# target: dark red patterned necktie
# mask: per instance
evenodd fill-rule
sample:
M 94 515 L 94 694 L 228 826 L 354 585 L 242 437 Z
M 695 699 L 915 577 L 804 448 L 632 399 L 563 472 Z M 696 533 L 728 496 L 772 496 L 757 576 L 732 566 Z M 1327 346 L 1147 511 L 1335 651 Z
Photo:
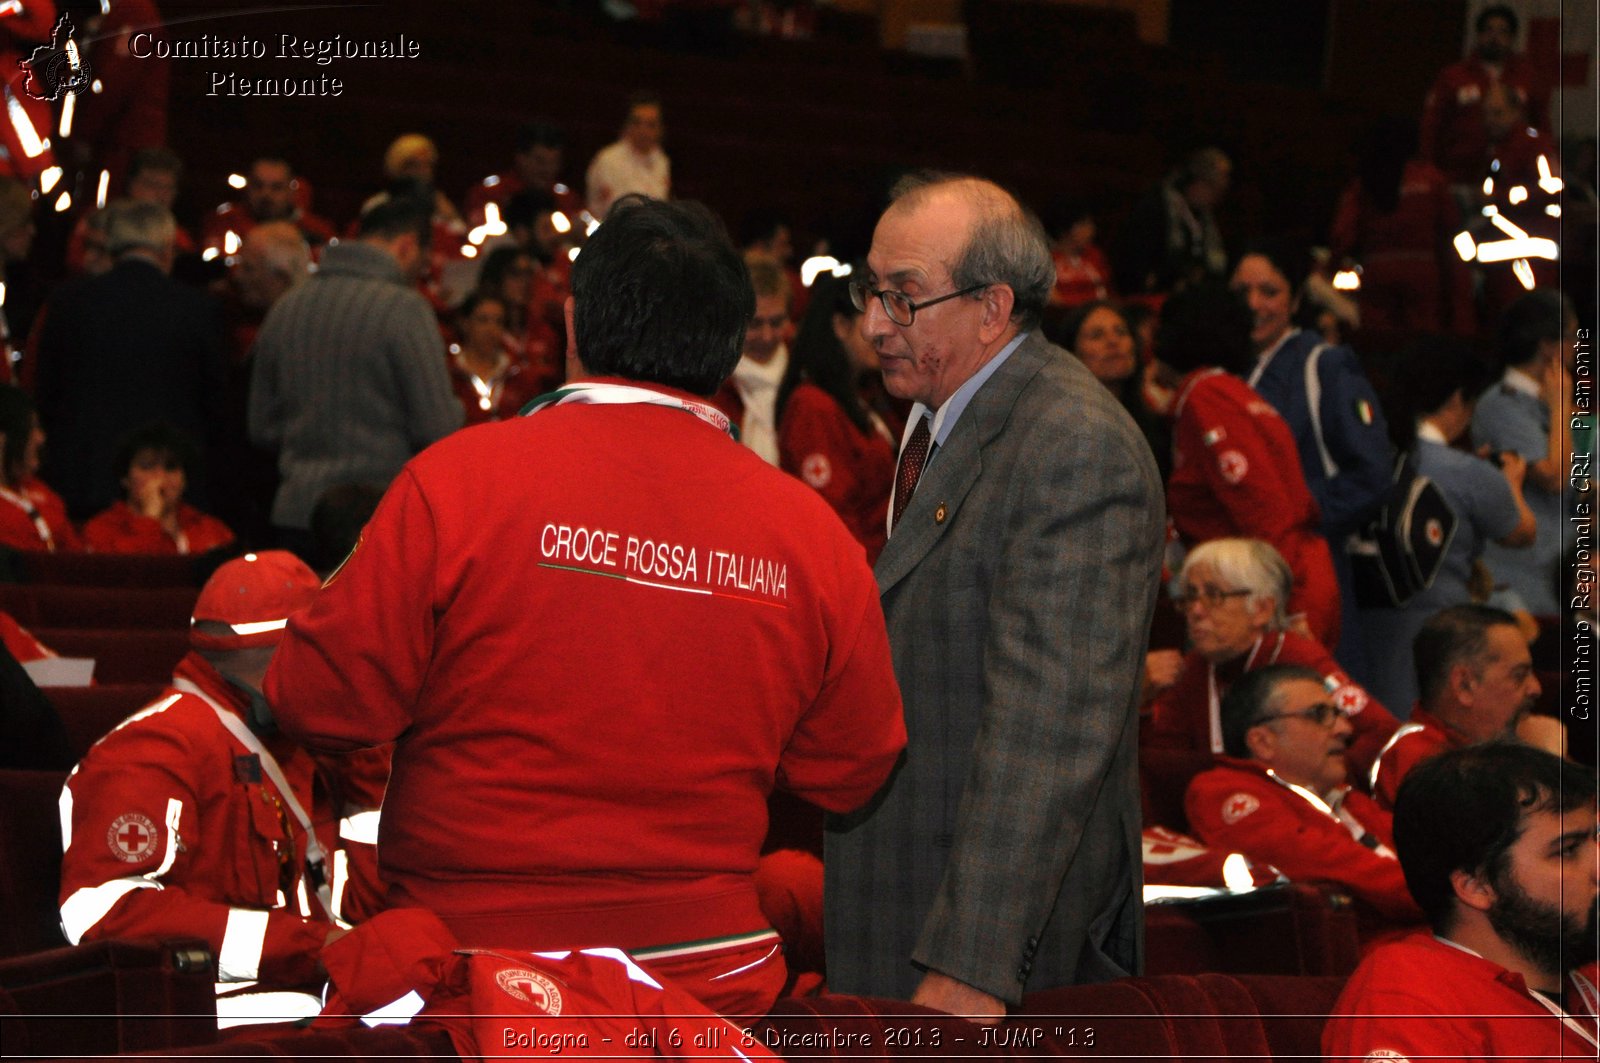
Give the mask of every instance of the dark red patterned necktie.
M 915 427 L 910 438 L 901 452 L 896 481 L 895 497 L 891 527 L 897 525 L 916 487 L 929 452 L 930 436 L 927 417 L 923 416 Z

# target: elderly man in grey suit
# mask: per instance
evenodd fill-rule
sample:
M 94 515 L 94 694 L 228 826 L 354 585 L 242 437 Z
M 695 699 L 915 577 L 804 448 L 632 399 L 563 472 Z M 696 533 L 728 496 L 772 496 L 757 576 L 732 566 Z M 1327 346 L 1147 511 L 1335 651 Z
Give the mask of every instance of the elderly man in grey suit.
M 1055 274 L 1042 228 L 1012 197 L 988 181 L 949 175 L 923 175 L 901 182 L 876 229 L 865 275 L 851 287 L 892 395 L 914 400 L 891 508 L 891 537 L 875 568 L 910 733 L 905 758 L 881 792 L 861 813 L 830 818 L 826 840 L 826 939 L 829 982 L 835 991 L 893 997 L 994 1022 L 1029 989 L 1111 979 L 1138 971 L 1143 956 L 1136 696 L 1159 573 L 1164 521 L 1161 484 L 1148 444 L 1111 394 L 1074 358 L 1035 331 Z

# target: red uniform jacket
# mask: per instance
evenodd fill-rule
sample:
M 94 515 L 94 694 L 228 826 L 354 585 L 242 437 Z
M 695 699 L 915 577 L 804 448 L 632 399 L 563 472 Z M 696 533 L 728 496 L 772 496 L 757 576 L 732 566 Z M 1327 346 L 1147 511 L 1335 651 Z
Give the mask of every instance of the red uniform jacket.
M 896 468 L 895 445 L 880 421 L 873 431 L 864 432 L 851 421 L 837 401 L 821 389 L 807 382 L 796 386 L 779 417 L 780 467 L 805 481 L 826 499 L 867 552 L 868 564 L 874 564 L 887 539 L 886 513 Z
M 1466 950 L 1422 932 L 1374 948 L 1351 976 L 1323 1028 L 1322 1049 L 1328 1063 L 1386 1059 L 1462 1063 L 1482 1060 L 1595 1059 L 1595 986 L 1585 974 L 1569 974 L 1566 996 L 1567 1020 L 1555 1014 L 1530 992 L 1522 976 Z
M 1051 300 L 1062 307 L 1072 308 L 1094 300 L 1107 298 L 1110 294 L 1111 268 L 1102 250 L 1091 244 L 1078 256 L 1069 258 L 1056 249 L 1052 251 L 1056 276 Z
M 855 808 L 880 787 L 904 743 L 904 728 L 875 585 L 862 551 L 818 495 L 680 407 L 626 403 L 554 405 L 530 416 L 458 431 L 412 460 L 396 479 L 350 558 L 308 610 L 292 618 L 265 685 L 282 727 L 314 750 L 337 751 L 400 739 L 383 811 L 380 859 L 392 906 L 430 908 L 465 942 L 539 948 L 608 945 L 637 949 L 764 929 L 752 880 L 774 785 L 834 811 Z
M 1298 665 L 1318 670 L 1333 701 L 1345 711 L 1355 733 L 1347 755 L 1352 782 L 1366 787 L 1368 772 L 1383 745 L 1400 726 L 1397 719 L 1338 666 L 1331 653 L 1319 643 L 1294 632 L 1269 632 L 1261 636 L 1244 656 L 1215 667 L 1197 652 L 1188 652 L 1176 683 L 1156 696 L 1152 704 L 1153 724 L 1163 745 L 1176 744 L 1199 750 L 1223 751 L 1219 710 L 1221 700 L 1235 681 L 1250 671 L 1273 664 Z
M 1209 846 L 1243 852 L 1253 860 L 1273 865 L 1294 881 L 1323 881 L 1342 887 L 1386 921 L 1418 923 L 1424 918 L 1409 894 L 1393 846 L 1390 815 L 1362 793 L 1347 789 L 1330 803 L 1319 806 L 1253 761 L 1221 756 L 1216 767 L 1194 777 L 1184 798 L 1187 817 L 1196 834 Z
M 82 548 L 80 537 L 67 516 L 65 505 L 61 498 L 37 478 L 31 478 L 15 488 L 0 487 L 0 545 L 23 551 L 39 551 L 78 550 Z
M 1395 210 L 1384 214 L 1365 194 L 1359 179 L 1352 180 L 1342 193 L 1330 231 L 1330 251 L 1334 264 L 1353 256 L 1363 268 L 1359 296 L 1363 329 L 1471 333 L 1475 327 L 1471 272 L 1451 244 L 1464 225 L 1461 212 L 1440 170 L 1419 159 L 1406 163 Z
M 224 202 L 217 207 L 205 220 L 201 240 L 204 249 L 218 248 L 227 253 L 226 233 L 232 231 L 240 240 L 259 223 L 253 216 L 245 203 Z M 337 235 L 337 230 L 331 222 L 311 212 L 302 210 L 289 220 L 299 229 L 313 249 L 320 248 Z
M 37 640 L 32 634 L 7 613 L 0 611 L 0 641 L 19 664 L 55 656 L 54 652 Z
M 1370 790 L 1382 808 L 1392 810 L 1399 787 L 1406 774 L 1421 761 L 1439 753 L 1469 744 L 1465 739 L 1420 708 L 1414 708 L 1408 722 L 1397 730 L 1383 747 L 1378 758 L 1370 770 Z
M 318 952 L 333 924 L 320 906 L 307 871 L 307 837 L 258 758 L 219 721 L 211 704 L 194 693 L 170 688 L 160 700 L 130 718 L 94 746 L 69 777 L 61 798 L 64 845 L 60 898 L 62 923 L 70 942 L 122 937 L 196 936 L 205 939 L 218 959 L 220 981 L 257 980 L 279 987 L 308 985 L 319 970 Z M 301 806 L 308 812 L 326 853 L 335 849 L 335 815 L 325 792 L 315 785 L 312 758 L 280 738 L 266 741 Z M 245 709 L 238 692 L 196 653 L 181 662 L 174 678 L 188 680 L 228 711 L 240 714 Z
M 1292 432 L 1280 415 L 1244 382 L 1214 367 L 1190 373 L 1179 386 L 1174 406 L 1173 467 L 1167 490 L 1168 511 L 1182 539 L 1188 546 L 1223 537 L 1261 538 L 1279 551 L 1294 575 L 1288 611 L 1305 614 L 1310 631 L 1324 645 L 1336 645 L 1339 625 L 1339 594 L 1329 546 L 1318 530 L 1319 509 L 1305 482 Z
M 82 536 L 85 546 L 93 552 L 125 554 L 200 554 L 233 541 L 235 536 L 225 523 L 187 504 L 181 504 L 178 511 L 179 539 L 169 535 L 157 519 L 137 513 L 124 502 L 116 502 L 84 524 Z
M 1475 55 L 1443 68 L 1425 98 L 1421 127 L 1420 155 L 1441 169 L 1453 184 L 1477 185 L 1483 179 L 1482 168 L 1488 142 L 1482 114 L 1483 95 L 1492 83 L 1491 73 Z M 1522 93 L 1529 122 L 1542 126 L 1549 117 L 1549 98 L 1544 79 L 1520 56 L 1511 56 L 1504 62 L 1500 80 Z

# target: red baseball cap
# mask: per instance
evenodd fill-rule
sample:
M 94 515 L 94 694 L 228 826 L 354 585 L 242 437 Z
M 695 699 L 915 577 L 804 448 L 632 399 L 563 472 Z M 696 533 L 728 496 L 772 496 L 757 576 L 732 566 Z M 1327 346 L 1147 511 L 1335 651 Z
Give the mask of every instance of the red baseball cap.
M 191 645 L 197 649 L 224 651 L 275 645 L 280 639 L 290 614 L 309 605 L 321 587 L 320 580 L 306 564 L 289 551 L 274 550 L 248 554 L 221 565 L 202 588 L 193 610 L 190 637 Z M 229 626 L 233 633 L 225 635 L 202 631 L 193 625 L 204 620 Z

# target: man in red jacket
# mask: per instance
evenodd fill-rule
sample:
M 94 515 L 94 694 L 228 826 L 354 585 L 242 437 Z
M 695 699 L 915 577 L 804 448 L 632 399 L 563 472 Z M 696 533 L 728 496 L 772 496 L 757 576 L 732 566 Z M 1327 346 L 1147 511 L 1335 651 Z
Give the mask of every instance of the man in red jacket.
M 366 527 L 362 540 L 307 613 L 293 621 L 266 685 L 284 729 L 314 750 L 344 751 L 400 739 L 382 820 L 381 864 L 391 906 L 431 909 L 464 945 L 535 950 L 615 946 L 725 1015 L 763 1012 L 785 981 L 777 937 L 762 914 L 753 878 L 774 786 L 838 812 L 869 800 L 893 767 L 906 738 L 876 586 L 860 547 L 821 497 L 733 440 L 728 419 L 705 401 L 733 369 L 755 303 L 746 270 L 713 217 L 699 204 L 623 199 L 577 258 L 567 310 L 572 384 L 515 419 L 471 427 L 441 440 L 405 466 Z
M 1406 883 L 1431 922 L 1431 929 L 1375 948 L 1351 976 L 1323 1031 L 1323 1055 L 1330 1062 L 1365 1060 L 1594 1059 L 1600 1050 L 1597 1034 L 1595 971 L 1600 864 L 1596 846 L 1596 778 L 1589 770 L 1540 750 L 1506 742 L 1447 752 L 1417 767 L 1401 788 L 1393 823 Z
M 1421 761 L 1446 750 L 1512 736 L 1542 691 L 1533 669 L 1529 648 L 1513 616 L 1500 609 L 1476 604 L 1464 604 L 1445 609 L 1429 619 L 1412 644 L 1421 697 L 1408 722 L 1395 732 L 1371 768 L 1371 791 L 1383 807 L 1392 809 L 1402 780 Z
M 194 650 L 179 663 L 169 690 L 97 743 L 70 776 L 60 798 L 64 848 L 60 902 L 61 924 L 71 943 L 109 938 L 183 936 L 204 938 L 216 956 L 220 983 L 255 982 L 262 988 L 319 988 L 323 979 L 319 950 L 340 933 L 345 889 L 338 837 L 361 825 L 339 823 L 334 789 L 307 753 L 276 731 L 271 710 L 259 691 L 288 616 L 314 599 L 320 584 L 313 572 L 286 551 L 271 551 L 231 561 L 216 570 L 196 601 L 191 637 Z M 376 807 L 382 779 L 364 804 Z
M 1422 919 L 1407 890 L 1392 844 L 1389 817 L 1371 799 L 1347 785 L 1345 752 L 1352 734 L 1351 722 L 1330 697 L 1320 672 L 1300 666 L 1274 665 L 1251 672 L 1235 683 L 1221 705 L 1225 754 L 1216 767 L 1193 778 L 1185 799 L 1187 817 L 1200 838 L 1213 847 L 1243 852 L 1250 860 L 1275 866 L 1292 880 L 1330 882 L 1356 897 L 1367 933 Z

